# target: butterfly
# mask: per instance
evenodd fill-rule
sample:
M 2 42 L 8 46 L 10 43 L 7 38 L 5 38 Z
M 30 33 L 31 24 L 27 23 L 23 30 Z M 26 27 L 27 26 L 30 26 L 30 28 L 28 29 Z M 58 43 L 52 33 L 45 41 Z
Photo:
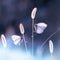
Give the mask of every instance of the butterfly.
M 11 37 L 15 45 L 16 45 L 22 40 L 21 37 L 22 36 L 16 35 L 12 35 Z
M 43 33 L 47 26 L 47 24 L 42 22 L 41 23 L 35 24 L 34 29 L 35 27 L 35 31 L 38 35 L 39 34 Z

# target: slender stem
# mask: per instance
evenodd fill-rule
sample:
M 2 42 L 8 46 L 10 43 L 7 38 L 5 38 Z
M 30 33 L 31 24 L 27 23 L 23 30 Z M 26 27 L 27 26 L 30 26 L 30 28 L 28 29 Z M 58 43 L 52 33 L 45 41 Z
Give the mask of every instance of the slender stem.
M 34 20 L 32 20 L 32 54 L 33 56 L 34 46 Z
M 24 34 L 23 33 L 23 38 L 25 46 L 26 52 L 27 54 L 27 47 L 26 43 Z
M 59 30 L 56 31 L 47 38 L 41 46 L 40 48 L 42 48 L 51 37 L 56 34 Z

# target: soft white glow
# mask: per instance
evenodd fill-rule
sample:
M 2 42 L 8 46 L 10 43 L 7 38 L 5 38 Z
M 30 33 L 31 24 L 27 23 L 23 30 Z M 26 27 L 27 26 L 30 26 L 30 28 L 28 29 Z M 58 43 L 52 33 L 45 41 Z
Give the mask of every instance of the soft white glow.
M 47 24 L 43 22 L 41 22 L 35 25 L 37 25 L 43 27 L 47 27 Z
M 17 35 L 12 35 L 11 37 L 15 45 L 16 45 L 21 41 L 21 37 Z
M 32 19 L 34 19 L 36 15 L 37 10 L 36 6 L 32 11 L 31 16 Z
M 36 50 L 36 55 L 40 57 L 42 54 L 42 49 L 41 51 L 40 46 L 38 46 Z
M 24 27 L 22 23 L 19 25 L 19 26 L 21 34 L 24 34 Z
M 23 51 L 19 50 L 11 50 L 5 49 L 7 50 L 1 49 L 0 50 L 0 60 L 34 60 L 33 56 L 28 52 L 28 55 L 25 55 L 27 54 Z
M 53 52 L 53 44 L 52 40 L 49 40 L 49 48 L 51 55 Z
M 1 34 L 1 38 L 2 42 L 4 48 L 6 48 L 7 44 L 6 39 L 4 35 L 5 34 Z
M 40 34 L 43 33 L 47 26 L 47 24 L 42 22 L 43 23 L 39 23 L 34 26 L 35 28 L 36 33 Z

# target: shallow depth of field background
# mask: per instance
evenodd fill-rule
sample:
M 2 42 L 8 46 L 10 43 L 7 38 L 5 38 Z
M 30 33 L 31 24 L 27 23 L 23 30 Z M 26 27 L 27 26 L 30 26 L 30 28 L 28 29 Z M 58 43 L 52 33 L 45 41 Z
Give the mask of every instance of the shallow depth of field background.
M 53 33 L 58 29 L 60 28 L 60 0 L 0 0 L 0 35 L 3 34 L 5 34 L 7 41 L 7 47 L 5 48 L 3 48 L 3 46 L 0 38 L 0 60 L 60 60 L 60 31 L 56 33 L 53 37 L 49 38 L 53 41 L 54 45 L 54 51 L 52 57 L 51 56 L 49 51 L 48 40 L 47 42 L 43 47 L 41 50 L 40 47 L 45 40 Z M 31 44 L 31 31 L 32 33 L 31 28 L 32 28 L 31 25 L 32 27 L 31 23 L 32 21 L 31 16 L 31 12 L 34 7 L 37 7 L 38 11 L 37 9 L 37 13 L 35 19 L 35 23 L 41 22 L 45 22 L 48 26 L 45 31 L 41 34 L 38 34 L 34 33 L 34 56 L 31 55 L 31 47 L 32 49 Z M 21 35 L 20 31 L 19 30 L 19 24 L 22 23 L 23 23 L 25 30 L 25 36 L 27 44 L 28 50 L 28 56 L 26 56 L 25 51 L 24 43 L 22 43 L 19 45 L 15 46 L 13 43 L 12 38 L 11 40 L 11 35 L 15 34 L 17 35 Z

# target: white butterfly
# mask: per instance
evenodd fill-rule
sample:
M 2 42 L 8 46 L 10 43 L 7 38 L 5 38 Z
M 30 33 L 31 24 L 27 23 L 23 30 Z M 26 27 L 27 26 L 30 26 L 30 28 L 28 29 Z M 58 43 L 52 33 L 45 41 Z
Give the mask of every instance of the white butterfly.
M 12 35 L 11 37 L 15 45 L 17 45 L 21 40 L 21 36 L 16 35 Z
M 32 19 L 34 19 L 36 15 L 37 10 L 36 6 L 32 11 L 31 16 Z
M 24 27 L 22 23 L 19 25 L 19 27 L 21 34 L 24 34 Z
M 1 34 L 1 38 L 2 42 L 4 48 L 6 48 L 7 44 L 6 38 L 5 38 L 4 34 Z
M 49 40 L 49 48 L 51 55 L 53 52 L 53 44 L 52 40 Z
M 47 26 L 47 24 L 42 22 L 41 23 L 35 24 L 34 28 L 35 26 L 35 31 L 38 35 L 39 34 L 43 33 Z

